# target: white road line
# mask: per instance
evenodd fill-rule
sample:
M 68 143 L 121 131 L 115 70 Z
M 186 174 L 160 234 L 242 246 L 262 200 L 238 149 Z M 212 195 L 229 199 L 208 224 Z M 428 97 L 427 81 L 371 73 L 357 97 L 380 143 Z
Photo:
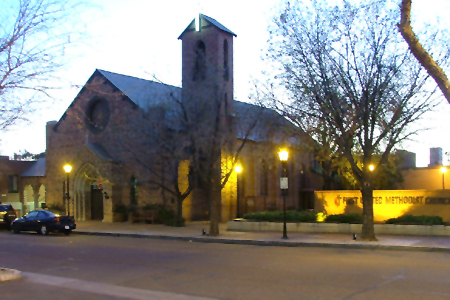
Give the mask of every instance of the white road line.
M 191 296 L 167 292 L 162 292 L 143 289 L 125 287 L 114 285 L 91 282 L 76 279 L 26 272 L 22 272 L 22 278 L 29 282 L 40 284 L 53 286 L 87 292 L 118 297 L 122 297 L 127 299 L 148 300 L 219 300 L 212 298 Z

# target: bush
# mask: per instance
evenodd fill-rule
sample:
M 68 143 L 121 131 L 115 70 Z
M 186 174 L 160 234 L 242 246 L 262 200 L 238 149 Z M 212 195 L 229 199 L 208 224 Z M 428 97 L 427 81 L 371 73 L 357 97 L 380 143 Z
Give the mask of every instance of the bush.
M 157 217 L 160 222 L 167 226 L 180 227 L 186 226 L 185 225 L 185 220 L 186 219 L 182 218 L 181 222 L 177 220 L 175 212 L 170 208 L 168 208 L 160 204 L 149 204 L 149 207 L 146 209 L 155 209 L 157 212 Z
M 138 210 L 138 206 L 135 204 L 130 204 L 126 206 L 126 209 L 128 213 L 136 213 Z
M 164 223 L 164 225 L 168 226 L 177 227 L 184 227 L 185 225 L 185 220 L 186 219 L 182 218 L 181 222 L 177 222 L 179 221 L 175 218 L 170 218 L 172 219 L 166 219 Z
M 158 209 L 160 205 L 159 204 L 149 203 L 147 204 L 143 206 L 142 205 L 142 210 L 156 210 Z
M 128 211 L 127 206 L 123 204 L 116 204 L 118 205 L 114 205 L 113 209 L 113 213 L 127 213 Z
M 249 213 L 244 215 L 244 219 L 256 221 L 277 222 L 283 222 L 283 211 L 265 211 L 261 212 Z M 317 212 L 303 211 L 291 211 L 286 211 L 286 220 L 289 222 L 315 222 L 317 217 Z
M 417 225 L 442 225 L 444 224 L 443 219 L 439 216 L 421 216 L 405 215 L 403 216 L 389 219 L 384 222 L 387 224 L 398 224 Z
M 352 213 L 350 214 L 339 214 L 329 215 L 325 218 L 325 222 L 345 223 L 356 224 L 361 224 L 362 222 L 362 215 L 360 214 Z

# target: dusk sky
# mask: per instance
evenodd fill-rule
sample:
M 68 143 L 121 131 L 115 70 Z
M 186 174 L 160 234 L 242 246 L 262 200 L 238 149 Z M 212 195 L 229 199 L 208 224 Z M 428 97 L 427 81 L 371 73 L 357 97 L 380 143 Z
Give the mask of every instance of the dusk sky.
M 180 34 L 199 12 L 215 19 L 237 34 L 234 43 L 234 73 L 235 99 L 241 101 L 247 101 L 252 87 L 251 81 L 258 78 L 265 67 L 261 60 L 268 35 L 267 27 L 279 2 L 274 0 L 255 1 L 251 0 L 241 1 L 234 0 L 224 1 L 210 0 L 206 1 L 174 0 L 159 1 L 147 0 L 95 0 L 82 17 L 87 24 L 90 36 L 84 45 L 76 48 L 76 55 L 62 72 L 58 73 L 60 90 L 53 92 L 54 101 L 50 101 L 30 117 L 30 123 L 21 123 L 0 134 L 1 141 L 0 154 L 11 156 L 16 152 L 25 149 L 33 153 L 45 152 L 45 122 L 59 119 L 96 68 L 151 80 L 154 76 L 165 83 L 181 87 L 181 41 L 177 39 Z M 442 147 L 444 151 L 450 151 L 449 127 L 450 113 L 450 104 L 442 97 L 442 104 L 433 112 L 427 114 L 418 127 L 431 129 L 416 136 L 414 141 L 404 143 L 401 148 L 417 153 L 417 166 L 427 166 L 429 162 L 429 147 Z M 450 1 L 426 0 L 413 0 L 413 14 L 420 12 L 420 21 L 428 22 L 449 29 L 450 22 L 444 19 L 450 14 Z

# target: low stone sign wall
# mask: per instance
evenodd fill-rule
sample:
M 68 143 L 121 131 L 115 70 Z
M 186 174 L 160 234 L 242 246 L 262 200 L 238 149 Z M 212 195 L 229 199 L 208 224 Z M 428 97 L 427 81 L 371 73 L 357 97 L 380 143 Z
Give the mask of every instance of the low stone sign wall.
M 438 225 L 406 225 L 384 224 L 375 224 L 375 234 L 386 235 L 405 235 L 438 236 L 450 236 L 450 226 Z M 362 224 L 326 223 L 287 223 L 287 232 L 310 233 L 326 233 L 361 234 Z M 227 230 L 234 231 L 271 231 L 282 232 L 283 228 L 283 223 L 273 222 L 257 222 L 240 220 L 242 221 L 227 221 Z
M 432 216 L 439 216 L 443 218 L 444 222 L 450 222 L 450 190 L 437 190 L 433 191 L 423 190 L 375 190 L 373 193 L 373 200 L 374 220 L 380 222 L 404 215 L 412 215 L 419 216 L 423 215 Z M 362 214 L 362 197 L 360 191 L 352 190 L 344 190 L 340 191 L 315 191 L 315 210 L 325 212 L 327 216 L 333 214 L 354 213 Z

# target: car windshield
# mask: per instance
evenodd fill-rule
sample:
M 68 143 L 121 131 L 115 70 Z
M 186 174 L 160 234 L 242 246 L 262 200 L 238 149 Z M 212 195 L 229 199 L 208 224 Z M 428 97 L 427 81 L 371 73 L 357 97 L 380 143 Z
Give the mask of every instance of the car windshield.
M 56 217 L 55 214 L 49 211 L 41 211 L 41 213 L 45 215 L 47 217 Z

